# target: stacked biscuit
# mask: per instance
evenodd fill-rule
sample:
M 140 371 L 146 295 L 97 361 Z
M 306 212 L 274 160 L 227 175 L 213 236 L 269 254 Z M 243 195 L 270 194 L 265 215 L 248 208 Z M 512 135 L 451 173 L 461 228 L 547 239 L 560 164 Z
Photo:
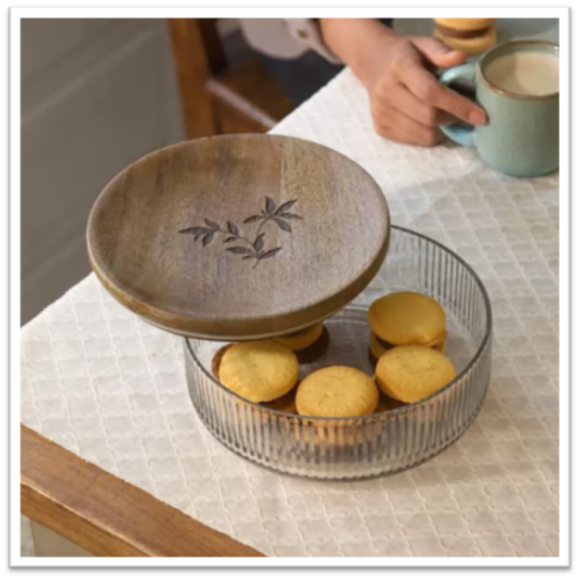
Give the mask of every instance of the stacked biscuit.
M 479 55 L 497 42 L 497 37 L 495 23 L 495 19 L 491 18 L 435 18 L 435 27 L 434 36 L 439 39 L 451 48 L 461 51 L 469 55 Z
M 395 346 L 403 346 L 414 345 L 430 347 L 443 352 L 445 347 L 446 331 L 445 313 L 443 309 L 434 299 L 416 292 L 405 291 L 389 294 L 373 302 L 368 313 L 368 319 L 371 329 L 369 349 L 372 357 L 377 360 L 386 352 Z
M 369 349 L 371 357 L 376 365 L 375 380 L 382 393 L 382 404 L 387 410 L 395 404 L 414 403 L 436 392 L 453 380 L 455 373 L 454 365 L 444 354 L 446 334 L 446 321 L 445 312 L 438 302 L 432 298 L 416 292 L 405 291 L 389 294 L 375 301 L 369 309 L 368 319 L 371 330 Z
M 375 378 L 356 368 L 344 366 L 333 366 L 322 368 L 310 374 L 298 386 L 299 363 L 313 360 L 328 348 L 329 338 L 327 328 L 321 323 L 298 333 L 276 339 L 229 344 L 216 353 L 213 363 L 213 373 L 220 382 L 236 394 L 253 403 L 258 403 L 278 411 L 316 417 L 358 417 L 388 410 L 428 397 L 452 381 L 455 375 L 455 370 L 450 360 L 443 354 L 446 336 L 444 311 L 434 299 L 414 292 L 399 292 L 382 297 L 371 305 L 368 315 L 371 331 L 369 349 L 376 366 Z

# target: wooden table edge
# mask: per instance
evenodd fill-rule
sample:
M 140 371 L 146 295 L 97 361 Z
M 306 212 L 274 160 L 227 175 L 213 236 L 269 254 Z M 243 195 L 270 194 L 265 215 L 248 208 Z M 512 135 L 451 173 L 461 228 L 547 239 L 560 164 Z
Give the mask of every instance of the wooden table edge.
M 121 557 L 259 557 L 264 555 L 159 500 L 143 490 L 86 461 L 31 429 L 21 424 L 21 513 L 36 522 L 52 530 L 96 556 Z

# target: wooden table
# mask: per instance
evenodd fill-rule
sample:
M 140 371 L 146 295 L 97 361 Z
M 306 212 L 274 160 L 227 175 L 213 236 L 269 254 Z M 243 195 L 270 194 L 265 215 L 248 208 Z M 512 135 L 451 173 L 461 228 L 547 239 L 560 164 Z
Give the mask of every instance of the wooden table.
M 21 512 L 35 522 L 55 532 L 93 555 L 115 557 L 123 556 L 196 557 L 258 557 L 260 553 L 198 522 L 136 487 L 131 485 L 49 441 L 33 430 L 21 426 Z M 75 550 L 53 536 L 49 542 L 65 555 L 67 550 Z M 41 538 L 47 537 L 41 532 Z

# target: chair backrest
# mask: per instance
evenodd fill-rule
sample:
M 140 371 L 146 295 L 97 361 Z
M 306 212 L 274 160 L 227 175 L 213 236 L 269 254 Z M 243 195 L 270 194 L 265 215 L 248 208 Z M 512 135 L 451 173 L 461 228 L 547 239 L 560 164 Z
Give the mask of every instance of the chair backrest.
M 236 67 L 229 67 L 223 43 L 217 28 L 217 19 L 169 19 L 168 23 L 174 59 L 180 90 L 187 136 L 193 138 L 224 133 L 266 132 L 295 108 L 280 88 L 270 77 L 255 54 Z

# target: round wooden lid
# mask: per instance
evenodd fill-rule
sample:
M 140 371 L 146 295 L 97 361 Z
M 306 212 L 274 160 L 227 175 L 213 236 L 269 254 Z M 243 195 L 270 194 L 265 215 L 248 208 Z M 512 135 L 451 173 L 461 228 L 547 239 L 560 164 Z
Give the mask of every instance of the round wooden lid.
M 98 278 L 118 301 L 153 324 L 182 335 L 219 340 L 240 340 L 273 336 L 300 330 L 338 311 L 360 293 L 378 271 L 387 253 L 390 225 L 387 205 L 381 190 L 368 173 L 350 159 L 330 149 L 305 140 L 271 135 L 234 135 L 197 139 L 159 150 L 133 163 L 106 186 L 94 205 L 88 223 L 87 240 L 91 264 Z

